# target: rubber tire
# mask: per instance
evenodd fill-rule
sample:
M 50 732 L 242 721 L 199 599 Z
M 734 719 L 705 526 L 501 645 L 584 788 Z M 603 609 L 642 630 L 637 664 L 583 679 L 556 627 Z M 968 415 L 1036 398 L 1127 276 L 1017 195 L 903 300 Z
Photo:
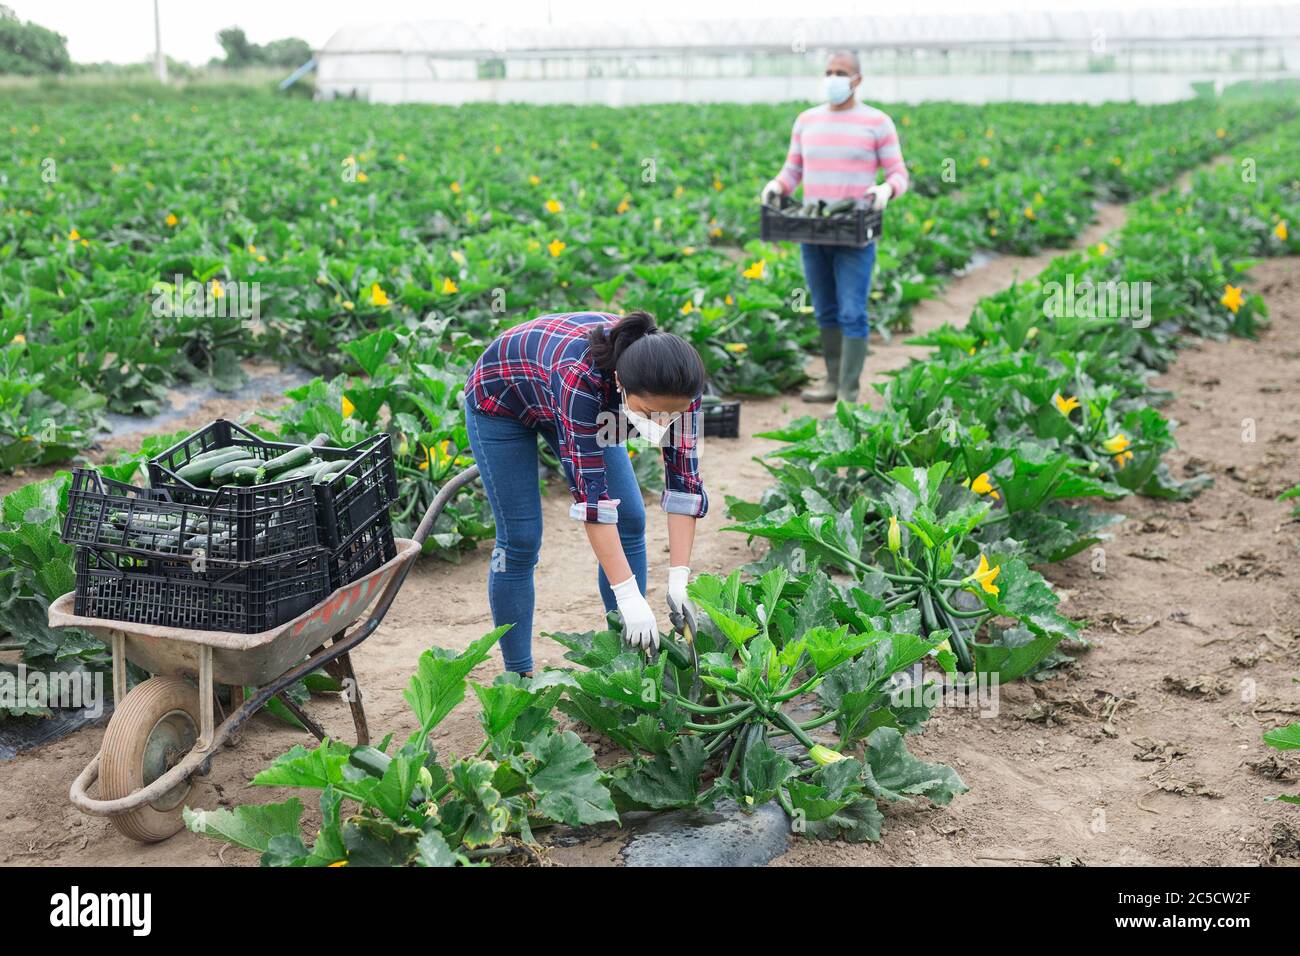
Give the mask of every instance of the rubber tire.
M 107 727 L 101 746 L 98 789 L 100 799 L 118 799 L 139 790 L 149 782 L 144 779 L 144 751 L 150 736 L 161 720 L 173 711 L 179 711 L 191 718 L 196 736 L 200 725 L 198 689 L 188 682 L 178 677 L 152 677 L 133 688 L 115 709 Z M 183 828 L 182 812 L 192 784 L 187 781 L 173 808 L 161 810 L 150 804 L 110 817 L 110 822 L 124 836 L 144 844 L 165 840 Z

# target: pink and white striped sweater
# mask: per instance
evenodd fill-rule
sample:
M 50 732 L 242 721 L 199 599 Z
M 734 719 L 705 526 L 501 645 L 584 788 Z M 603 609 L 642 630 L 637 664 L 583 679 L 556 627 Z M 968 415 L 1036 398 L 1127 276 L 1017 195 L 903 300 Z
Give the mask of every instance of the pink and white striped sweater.
M 825 103 L 804 111 L 794 122 L 787 160 L 777 178 L 787 196 L 803 181 L 804 201 L 860 198 L 876 183 L 877 171 L 882 168 L 896 198 L 908 189 L 909 179 L 894 123 L 883 111 L 857 101 L 851 109 L 833 110 Z

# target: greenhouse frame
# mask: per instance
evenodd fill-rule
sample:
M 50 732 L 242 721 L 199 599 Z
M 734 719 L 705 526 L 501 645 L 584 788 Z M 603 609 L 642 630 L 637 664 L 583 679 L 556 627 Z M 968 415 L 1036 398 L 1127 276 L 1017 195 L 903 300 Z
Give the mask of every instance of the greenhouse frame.
M 1198 88 L 1295 76 L 1300 69 L 1300 7 L 1268 6 L 993 15 L 585 23 L 503 29 L 450 20 L 344 26 L 316 53 L 318 94 L 323 98 L 352 97 L 378 102 L 465 102 L 602 103 L 613 106 L 666 101 L 770 102 L 815 97 L 823 59 L 830 50 L 848 48 L 860 53 L 867 97 L 895 101 L 951 100 L 973 102 L 1004 100 L 1101 102 L 1111 100 L 1161 102 L 1185 98 Z

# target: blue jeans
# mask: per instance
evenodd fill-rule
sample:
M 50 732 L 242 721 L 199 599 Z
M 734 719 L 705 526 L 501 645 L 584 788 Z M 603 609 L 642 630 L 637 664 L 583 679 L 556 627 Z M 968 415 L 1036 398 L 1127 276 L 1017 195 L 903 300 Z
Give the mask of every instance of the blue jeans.
M 811 291 L 816 319 L 821 327 L 840 327 L 843 336 L 850 338 L 866 338 L 869 332 L 867 306 L 876 255 L 875 241 L 863 248 L 826 245 L 803 244 L 801 248 L 805 275 Z
M 471 446 L 495 520 L 497 536 L 488 571 L 488 597 L 494 625 L 513 624 L 500 642 L 506 670 L 520 673 L 533 671 L 532 632 L 535 597 L 534 572 L 542 542 L 542 511 L 539 481 L 537 436 L 539 432 L 559 458 L 556 436 L 553 430 L 528 428 L 513 418 L 487 415 L 466 408 L 466 425 Z M 645 508 L 626 446 L 609 446 L 604 450 L 608 495 L 619 500 L 617 528 L 624 552 L 643 595 L 646 588 Z M 598 574 L 598 587 L 606 612 L 617 608 L 613 592 L 602 568 Z

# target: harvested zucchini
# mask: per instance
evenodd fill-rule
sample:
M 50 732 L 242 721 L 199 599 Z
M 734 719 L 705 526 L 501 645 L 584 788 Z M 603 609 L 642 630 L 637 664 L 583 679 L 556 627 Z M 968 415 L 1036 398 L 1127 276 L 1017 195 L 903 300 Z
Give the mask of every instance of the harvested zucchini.
M 303 445 L 283 453 L 276 457 L 268 460 L 262 465 L 265 476 L 264 480 L 271 481 L 279 480 L 276 476 L 283 472 L 297 468 L 307 464 L 312 459 L 314 452 L 313 448 L 307 445 Z
M 219 487 L 232 481 L 235 473 L 238 469 L 248 467 L 261 467 L 262 460 L 252 457 L 246 457 L 239 460 L 224 463 L 216 467 L 208 477 L 208 484 L 212 487 Z

